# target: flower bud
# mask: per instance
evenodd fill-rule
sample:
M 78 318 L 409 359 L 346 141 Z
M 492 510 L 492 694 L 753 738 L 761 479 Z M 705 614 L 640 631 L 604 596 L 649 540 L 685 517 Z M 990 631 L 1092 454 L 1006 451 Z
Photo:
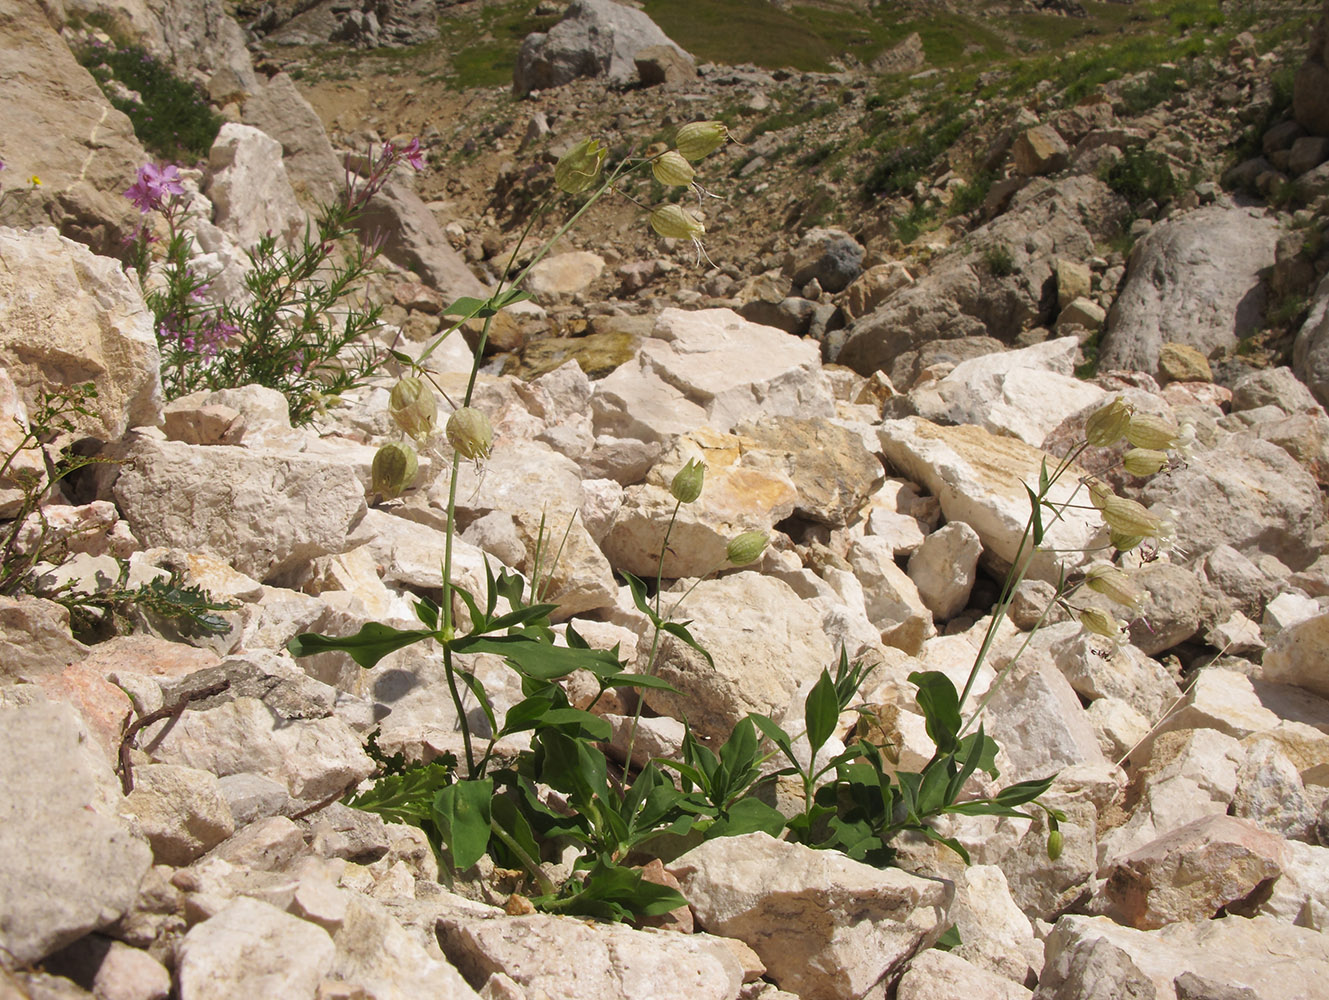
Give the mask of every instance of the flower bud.
M 1134 611 L 1138 611 L 1143 601 L 1142 595 L 1131 582 L 1129 576 L 1119 569 L 1108 564 L 1098 564 L 1087 570 L 1085 582 L 1087 587 Z
M 666 238 L 685 239 L 693 239 L 705 233 L 705 226 L 691 213 L 677 204 L 668 204 L 654 211 L 650 218 L 650 225 L 657 234 Z
M 593 185 L 599 177 L 607 152 L 607 147 L 597 139 L 587 139 L 568 150 L 558 161 L 555 167 L 555 184 L 561 190 L 570 194 L 581 193 Z
M 1063 834 L 1059 829 L 1053 829 L 1048 833 L 1046 849 L 1048 857 L 1050 861 L 1054 861 L 1058 860 L 1062 853 L 1064 845 Z
M 725 125 L 718 121 L 701 121 L 683 125 L 679 128 L 675 138 L 675 144 L 679 153 L 689 161 L 699 161 L 723 145 L 729 137 L 729 132 Z
M 1166 452 L 1143 448 L 1133 448 L 1126 451 L 1123 457 L 1123 466 L 1125 470 L 1135 476 L 1142 477 L 1152 476 L 1167 466 L 1169 459 Z
M 488 457 L 492 446 L 493 432 L 489 421 L 483 412 L 473 407 L 462 407 L 452 413 L 446 425 L 446 436 L 452 447 L 467 459 L 481 460 Z
M 403 432 L 418 440 L 426 439 L 435 430 L 437 415 L 437 399 L 431 388 L 420 379 L 413 376 L 404 376 L 394 387 L 390 395 L 388 410 L 393 421 Z
M 390 499 L 399 495 L 413 483 L 418 469 L 418 459 L 414 450 L 410 445 L 401 443 L 390 443 L 380 448 L 374 457 L 371 468 L 371 487 L 374 492 Z
M 1103 510 L 1105 502 L 1114 495 L 1108 485 L 1097 479 L 1090 479 L 1085 483 L 1092 503 L 1099 511 Z
M 1135 447 L 1162 451 L 1172 447 L 1176 442 L 1179 435 L 1179 428 L 1170 421 L 1160 416 L 1142 413 L 1132 415 L 1125 433 L 1127 440 Z
M 695 175 L 694 169 L 685 157 L 675 150 L 669 150 L 653 161 L 652 168 L 653 177 L 662 184 L 668 186 L 685 186 L 691 184 Z
M 757 531 L 748 531 L 740 534 L 731 540 L 727 547 L 726 557 L 728 562 L 736 567 L 750 564 L 760 557 L 768 541 L 766 533 Z
M 1079 611 L 1079 617 L 1080 625 L 1086 632 L 1116 641 L 1121 639 L 1121 622 L 1108 613 L 1096 608 L 1087 608 Z
M 1120 552 L 1129 552 L 1142 544 L 1144 540 L 1144 536 L 1136 535 L 1132 535 L 1122 532 L 1110 531 L 1109 544 Z
M 704 464 L 694 458 L 677 472 L 671 483 L 670 492 L 677 501 L 690 504 L 698 499 L 702 492 L 705 468 Z
M 1086 422 L 1085 433 L 1088 444 L 1098 447 L 1110 447 L 1124 436 L 1131 419 L 1131 407 L 1122 397 L 1118 396 L 1094 412 Z
M 1162 521 L 1147 510 L 1142 504 L 1129 499 L 1113 495 L 1106 498 L 1100 509 L 1104 520 L 1111 530 L 1125 534 L 1149 537 L 1156 535 L 1162 526 Z

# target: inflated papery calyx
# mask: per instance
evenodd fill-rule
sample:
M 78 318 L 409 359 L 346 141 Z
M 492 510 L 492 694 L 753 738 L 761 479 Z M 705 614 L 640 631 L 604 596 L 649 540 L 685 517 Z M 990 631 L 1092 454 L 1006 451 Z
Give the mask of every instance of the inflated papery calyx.
M 418 440 L 424 440 L 435 430 L 437 418 L 437 399 L 432 389 L 418 377 L 404 376 L 394 387 L 390 395 L 388 408 L 390 417 L 403 432 Z
M 413 448 L 408 444 L 394 442 L 382 446 L 375 455 L 371 467 L 371 487 L 374 492 L 390 499 L 398 496 L 413 484 L 418 470 L 418 458 Z
M 462 407 L 452 413 L 446 425 L 446 435 L 451 446 L 465 458 L 472 460 L 481 460 L 487 458 L 492 447 L 493 435 L 492 427 L 486 415 L 480 410 L 473 407 Z

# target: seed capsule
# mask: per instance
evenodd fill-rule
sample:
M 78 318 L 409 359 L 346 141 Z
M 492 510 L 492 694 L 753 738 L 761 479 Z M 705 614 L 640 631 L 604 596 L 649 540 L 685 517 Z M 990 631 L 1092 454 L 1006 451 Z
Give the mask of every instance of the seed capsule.
M 1047 855 L 1050 861 L 1057 861 L 1063 852 L 1064 843 L 1062 831 L 1055 829 L 1049 832 L 1046 845 Z
M 666 186 L 685 186 L 691 184 L 695 176 L 695 170 L 684 156 L 675 150 L 669 150 L 653 161 L 652 172 L 655 179 Z
M 1085 582 L 1087 587 L 1134 611 L 1138 610 L 1143 601 L 1142 595 L 1132 583 L 1128 575 L 1116 567 L 1106 564 L 1098 564 L 1087 570 Z
M 371 468 L 371 487 L 374 492 L 390 499 L 398 496 L 412 484 L 418 471 L 418 459 L 414 450 L 410 445 L 394 442 L 381 447 L 374 457 Z
M 437 411 L 437 399 L 431 388 L 420 379 L 413 376 L 404 376 L 394 387 L 390 395 L 388 411 L 395 424 L 405 433 L 419 441 L 428 437 L 436 427 Z
M 690 212 L 678 205 L 668 204 L 654 211 L 650 218 L 650 225 L 655 232 L 663 237 L 689 240 L 694 239 L 705 233 L 705 226 Z
M 1121 622 L 1108 613 L 1096 608 L 1087 608 L 1079 611 L 1079 620 L 1083 629 L 1089 633 L 1116 641 L 1121 639 Z
M 1110 531 L 1109 544 L 1120 552 L 1129 552 L 1142 544 L 1144 540 L 1144 536 L 1127 534 L 1122 532 Z
M 697 500 L 701 494 L 704 480 L 705 465 L 694 458 L 681 468 L 671 482 L 670 490 L 673 497 L 681 503 L 691 503 Z
M 449 444 L 465 458 L 472 460 L 482 460 L 488 458 L 492 446 L 493 432 L 489 421 L 483 412 L 473 407 L 465 407 L 455 410 L 450 416 L 446 425 L 446 434 Z
M 1162 526 L 1162 520 L 1152 515 L 1141 503 L 1115 495 L 1107 497 L 1100 509 L 1104 520 L 1111 530 L 1125 534 L 1152 537 L 1158 533 Z
M 1132 410 L 1130 406 L 1122 397 L 1118 396 L 1094 412 L 1086 422 L 1085 432 L 1088 444 L 1098 447 L 1110 447 L 1123 437 L 1130 422 Z
M 751 531 L 742 533 L 731 540 L 727 547 L 726 557 L 728 562 L 736 567 L 750 564 L 760 557 L 768 541 L 766 533 L 757 531 Z
M 1134 447 L 1162 451 L 1171 448 L 1177 441 L 1179 434 L 1179 428 L 1165 418 L 1151 414 L 1133 414 L 1125 433 L 1127 439 Z
M 1169 460 L 1167 452 L 1143 448 L 1133 448 L 1126 451 L 1123 457 L 1123 467 L 1131 474 L 1140 477 L 1152 476 L 1168 465 Z
M 572 194 L 581 193 L 593 185 L 599 177 L 607 152 L 607 147 L 597 139 L 587 139 L 568 150 L 558 161 L 555 167 L 555 184 L 562 191 Z
M 679 128 L 675 138 L 675 145 L 680 154 L 689 161 L 699 161 L 724 144 L 729 137 L 729 131 L 723 123 L 718 121 L 701 121 L 683 125 Z

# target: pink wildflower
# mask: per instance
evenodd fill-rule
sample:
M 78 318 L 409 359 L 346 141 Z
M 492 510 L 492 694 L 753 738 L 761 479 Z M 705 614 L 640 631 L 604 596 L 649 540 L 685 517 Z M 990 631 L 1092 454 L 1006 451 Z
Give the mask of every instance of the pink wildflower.
M 138 169 L 135 183 L 123 193 L 144 214 L 156 209 L 160 209 L 166 195 L 179 195 L 184 193 L 177 167 L 172 164 L 161 167 L 149 162 Z

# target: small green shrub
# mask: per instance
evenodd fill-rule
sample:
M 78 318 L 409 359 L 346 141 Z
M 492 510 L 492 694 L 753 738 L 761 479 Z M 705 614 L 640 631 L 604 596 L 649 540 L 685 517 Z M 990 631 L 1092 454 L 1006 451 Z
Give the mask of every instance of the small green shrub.
M 136 135 L 147 149 L 164 159 L 192 161 L 206 157 L 222 125 L 222 119 L 212 111 L 207 100 L 197 87 L 181 79 L 165 64 L 138 46 L 115 48 L 94 44 L 78 52 L 79 60 L 92 74 L 115 107 L 130 118 Z M 142 100 L 136 101 L 118 96 L 112 80 L 137 93 Z
M 985 250 L 983 256 L 984 265 L 989 273 L 994 277 L 1004 277 L 1014 273 L 1015 267 L 1014 259 L 1011 249 L 1004 243 L 992 245 Z
M 938 214 L 936 207 L 927 202 L 915 202 L 907 213 L 894 219 L 892 223 L 895 237 L 905 244 L 912 243 L 924 232 L 932 228 Z
M 988 171 L 979 174 L 972 180 L 956 187 L 953 191 L 948 207 L 949 214 L 953 216 L 966 214 L 982 205 L 987 197 L 995 178 L 995 172 Z
M 1132 147 L 1126 149 L 1120 159 L 1107 165 L 1100 176 L 1110 188 L 1133 204 L 1148 200 L 1162 203 L 1178 193 L 1181 187 L 1165 156 L 1142 147 Z

